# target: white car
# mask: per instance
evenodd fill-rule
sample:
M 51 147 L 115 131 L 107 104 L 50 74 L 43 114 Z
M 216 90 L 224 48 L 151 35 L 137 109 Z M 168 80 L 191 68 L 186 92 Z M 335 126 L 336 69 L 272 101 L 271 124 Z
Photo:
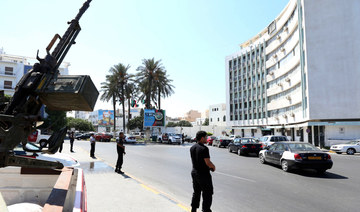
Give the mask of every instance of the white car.
M 268 146 L 272 145 L 273 143 L 278 142 L 289 141 L 287 137 L 286 136 L 282 136 L 268 135 L 269 136 L 264 136 L 259 139 L 259 140 L 263 145 Z
M 350 155 L 352 155 L 357 152 L 360 152 L 360 139 L 352 141 L 351 141 L 347 143 L 343 144 L 332 145 L 330 149 L 331 150 L 337 153 L 337 154 L 346 153 Z
M 81 165 L 78 161 L 67 154 L 56 152 L 58 153 L 52 154 L 43 153 L 39 152 L 35 153 L 29 152 L 25 152 L 20 144 L 15 149 L 14 147 L 14 152 L 17 156 L 33 158 L 41 160 L 56 162 L 60 162 L 61 163 L 66 167 L 75 167 Z M 40 150 L 40 148 L 32 143 L 26 143 L 26 148 L 30 150 Z
M 125 134 L 125 143 L 136 143 L 136 137 L 133 135 Z

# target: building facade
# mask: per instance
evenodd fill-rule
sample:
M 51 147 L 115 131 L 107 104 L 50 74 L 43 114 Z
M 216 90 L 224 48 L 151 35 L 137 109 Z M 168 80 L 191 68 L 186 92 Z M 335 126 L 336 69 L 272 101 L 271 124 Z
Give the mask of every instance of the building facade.
M 185 114 L 184 120 L 191 122 L 196 122 L 197 117 L 198 118 L 201 118 L 202 117 L 201 113 L 195 110 L 191 110 Z
M 24 74 L 31 70 L 33 65 L 38 62 L 35 58 L 23 56 L 11 55 L 5 53 L 3 48 L 0 48 L 0 90 L 4 90 L 4 94 L 12 96 L 14 94 L 16 85 L 20 80 Z M 68 75 L 68 67 L 71 63 L 63 62 L 59 69 L 61 75 Z
M 226 126 L 226 104 L 216 104 L 214 105 L 210 105 L 209 108 L 209 125 L 220 126 Z
M 292 140 L 309 142 L 319 146 L 329 146 L 333 140 L 360 138 L 360 85 L 357 81 L 360 76 L 360 49 L 356 47 L 360 44 L 357 34 L 360 30 L 360 15 L 353 8 L 360 8 L 360 1 L 350 0 L 343 2 L 335 0 L 290 0 L 282 12 L 257 35 L 240 45 L 240 51 L 226 57 L 226 88 L 227 124 L 232 127 L 234 133 L 244 136 L 260 136 L 268 134 L 280 134 L 288 136 Z

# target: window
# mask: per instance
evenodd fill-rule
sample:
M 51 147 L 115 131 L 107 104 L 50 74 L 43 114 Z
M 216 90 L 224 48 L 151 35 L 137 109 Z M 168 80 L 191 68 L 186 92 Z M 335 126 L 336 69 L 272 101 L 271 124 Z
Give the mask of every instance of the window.
M 217 119 L 218 123 L 220 120 L 218 117 Z
M 13 75 L 13 67 L 5 67 L 5 75 Z
M 210 118 L 210 122 L 212 122 L 212 118 Z
M 226 116 L 224 114 L 223 118 L 223 122 L 227 121 L 226 120 Z
M 4 88 L 7 89 L 12 89 L 12 81 L 4 81 Z

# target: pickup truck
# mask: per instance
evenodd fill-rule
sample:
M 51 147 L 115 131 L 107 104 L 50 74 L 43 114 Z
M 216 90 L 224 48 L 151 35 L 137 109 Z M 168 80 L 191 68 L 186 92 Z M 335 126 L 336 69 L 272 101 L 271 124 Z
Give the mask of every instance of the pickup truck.
M 163 134 L 158 137 L 158 141 L 160 141 L 162 143 L 166 143 L 171 144 L 176 143 L 180 145 L 182 142 L 182 141 L 181 137 L 177 135 L 174 133 L 165 133 Z
M 37 130 L 33 132 L 33 133 L 28 136 L 28 142 L 34 142 L 38 144 L 40 144 L 41 147 L 45 147 L 49 138 L 50 138 L 50 135 L 46 135 L 41 133 L 41 130 L 37 129 Z
M 42 211 L 87 211 L 86 190 L 83 171 L 81 168 L 66 167 L 60 170 L 37 168 L 15 167 L 9 166 L 4 168 L 0 168 L 0 175 L 2 180 L 0 182 L 0 211 L 4 212 L 11 211 L 25 211 L 30 208 Z

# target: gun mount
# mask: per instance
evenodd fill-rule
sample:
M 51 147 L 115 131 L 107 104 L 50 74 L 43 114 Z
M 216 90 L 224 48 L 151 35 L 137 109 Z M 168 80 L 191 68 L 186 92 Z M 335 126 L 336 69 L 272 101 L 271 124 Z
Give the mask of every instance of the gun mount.
M 24 75 L 15 88 L 15 92 L 10 102 L 0 113 L 0 167 L 11 166 L 43 167 L 54 168 L 61 168 L 58 163 L 39 161 L 34 159 L 20 158 L 14 155 L 13 149 L 21 143 L 24 150 L 27 142 L 27 136 L 36 129 L 36 122 L 40 120 L 39 112 L 44 103 L 51 110 L 61 110 L 65 111 L 74 110 L 92 111 L 96 102 L 99 93 L 91 80 L 89 76 L 60 76 L 58 69 L 70 48 L 74 44 L 77 36 L 81 29 L 79 22 L 80 19 L 89 6 L 91 0 L 87 0 L 79 10 L 78 14 L 72 21 L 68 22 L 69 27 L 61 38 L 57 33 L 47 47 L 45 58 L 40 58 L 37 51 L 37 59 L 39 62 L 34 64 L 33 68 L 29 72 Z M 64 128 L 59 131 L 54 133 L 48 140 L 48 149 L 42 149 L 42 152 L 56 153 L 65 136 L 67 129 Z M 50 53 L 51 48 L 58 39 L 60 39 L 52 53 Z

